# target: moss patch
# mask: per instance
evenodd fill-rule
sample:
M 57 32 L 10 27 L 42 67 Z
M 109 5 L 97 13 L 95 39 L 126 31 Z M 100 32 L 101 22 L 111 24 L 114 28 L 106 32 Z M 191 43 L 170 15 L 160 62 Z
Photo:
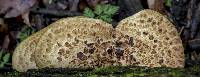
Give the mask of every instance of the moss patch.
M 10 72 L 5 72 L 0 74 L 0 76 L 4 77 L 7 76 L 19 77 L 30 76 L 30 77 L 41 76 L 62 77 L 70 76 L 71 77 L 83 76 L 84 77 L 97 77 L 101 76 L 118 77 L 120 76 L 125 77 L 131 77 L 135 76 L 140 77 L 147 77 L 145 76 L 152 77 L 200 77 L 200 65 L 197 65 L 195 66 L 182 69 L 166 68 L 160 67 L 162 68 L 154 68 L 140 67 L 130 66 L 122 67 L 118 66 L 108 67 L 93 69 L 74 69 L 60 68 L 54 69 L 48 68 L 37 70 L 30 70 L 26 72 L 22 73 L 16 71 Z

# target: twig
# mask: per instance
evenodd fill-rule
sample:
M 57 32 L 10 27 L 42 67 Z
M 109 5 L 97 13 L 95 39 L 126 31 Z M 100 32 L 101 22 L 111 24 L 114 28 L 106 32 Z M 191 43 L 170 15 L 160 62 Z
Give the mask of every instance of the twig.
M 200 39 L 193 39 L 195 40 L 190 40 L 189 43 L 190 47 L 195 50 L 200 50 Z
M 179 30 L 179 34 L 180 36 L 183 31 L 185 27 L 186 26 L 182 26 L 180 32 Z
M 120 10 L 124 12 L 125 13 L 121 13 L 120 16 L 119 20 L 120 18 L 120 20 L 125 18 L 129 16 L 134 14 L 143 9 L 143 7 L 140 0 L 118 0 L 118 5 L 120 5 Z
M 189 4 L 189 6 L 187 14 L 187 23 L 186 28 L 189 28 L 191 24 L 192 17 L 192 13 L 194 8 L 194 2 L 196 1 L 192 0 L 191 0 Z
M 36 13 L 50 15 L 62 17 L 65 16 L 80 16 L 83 14 L 78 12 L 72 11 L 61 10 L 49 9 L 37 9 L 39 10 L 35 9 L 31 9 L 31 12 Z
M 9 44 L 10 42 L 9 35 L 6 35 L 4 39 L 4 41 L 2 47 L 4 49 L 8 49 Z

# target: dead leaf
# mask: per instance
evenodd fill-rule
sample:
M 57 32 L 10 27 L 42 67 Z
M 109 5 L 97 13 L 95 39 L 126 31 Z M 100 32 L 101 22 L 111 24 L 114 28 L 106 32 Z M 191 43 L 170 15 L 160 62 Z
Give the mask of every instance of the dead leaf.
M 52 3 L 52 0 L 42 0 L 43 4 L 46 6 L 47 6 Z
M 93 8 L 102 0 L 86 0 L 88 5 Z
M 32 16 L 31 23 L 32 26 L 36 27 L 36 29 L 40 30 L 44 28 L 45 26 L 44 21 L 45 23 L 45 20 L 42 15 L 37 14 L 37 15 Z
M 4 49 L 8 49 L 9 44 L 10 42 L 9 35 L 6 35 L 4 39 L 4 41 L 2 47 Z
M 20 32 L 22 31 L 10 31 L 10 36 L 11 38 L 17 40 L 15 39 L 19 38 Z
M 70 7 L 70 11 L 77 11 L 78 10 L 78 6 L 79 0 L 69 0 Z
M 80 11 L 84 11 L 84 10 L 87 6 L 87 2 L 84 0 L 80 0 L 79 5 L 79 9 Z
M 0 0 L 0 14 L 5 14 L 5 16 L 3 17 L 7 18 L 16 17 L 20 15 L 25 13 L 25 12 L 29 11 L 29 9 L 38 1 L 36 0 Z
M 0 18 L 0 32 L 6 32 L 8 30 L 8 26 L 4 23 L 4 19 L 2 18 Z
M 191 54 L 191 60 L 196 61 L 194 62 L 199 63 L 200 61 L 200 54 L 197 54 L 194 50 Z
M 57 6 L 63 10 L 67 8 L 68 7 L 67 4 L 68 6 L 67 2 L 63 3 L 59 2 L 58 1 Z
M 188 42 L 190 47 L 194 50 L 200 50 L 200 38 L 196 38 L 196 39 L 191 40 Z
M 23 15 L 22 13 L 22 18 L 25 20 L 23 22 L 29 26 L 31 26 L 29 19 L 29 10 L 27 13 L 26 11 Z
M 160 13 L 165 14 L 165 9 L 163 4 L 164 2 L 164 0 L 147 0 L 147 1 L 149 8 L 150 9 L 160 12 Z

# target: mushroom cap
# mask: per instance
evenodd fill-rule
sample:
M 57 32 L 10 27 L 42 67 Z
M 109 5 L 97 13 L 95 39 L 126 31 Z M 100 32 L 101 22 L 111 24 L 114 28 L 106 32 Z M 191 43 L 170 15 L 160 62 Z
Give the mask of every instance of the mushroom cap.
M 65 67 L 72 68 L 91 68 L 108 66 L 115 65 L 132 65 L 136 63 L 135 56 L 136 53 L 130 52 L 131 48 L 131 46 L 125 41 L 128 41 L 131 37 L 126 36 L 128 37 L 125 38 L 123 34 L 119 32 L 114 30 L 111 25 L 100 20 L 88 18 L 66 18 L 68 19 L 63 19 L 52 24 L 51 26 L 46 33 L 42 36 L 40 41 L 38 43 L 35 53 L 35 57 L 36 63 L 39 68 L 43 68 L 47 67 L 52 68 L 67 68 Z
M 184 48 L 183 48 L 181 39 L 174 25 L 165 17 L 161 14 L 155 11 L 146 9 L 147 10 L 143 10 L 131 16 L 120 21 L 116 29 L 124 34 L 128 35 L 135 38 L 134 39 L 135 41 L 139 40 L 146 45 L 142 45 L 139 47 L 134 47 L 137 49 L 141 47 L 143 47 L 147 50 L 139 50 L 137 51 L 140 64 L 139 62 L 138 66 L 159 67 L 163 66 L 175 68 L 180 67 L 184 67 Z
M 88 50 L 89 48 L 86 43 L 91 44 L 96 43 L 97 40 L 99 40 L 99 42 L 112 40 L 110 35 L 111 35 L 112 26 L 100 20 L 97 20 L 89 18 L 68 18 L 66 19 L 62 19 L 50 25 L 51 26 L 46 33 L 42 36 L 40 41 L 38 43 L 35 54 L 36 64 L 41 68 L 48 67 L 52 68 L 56 68 L 63 67 L 61 68 L 68 67 L 75 68 L 84 64 L 80 62 L 82 61 L 87 57 L 85 56 L 90 54 L 86 53 L 86 49 Z M 94 53 L 94 49 L 92 49 L 93 47 L 90 48 L 92 54 L 93 51 Z M 85 52 L 84 54 L 84 50 L 85 48 Z
M 44 29 L 32 35 L 23 41 L 16 47 L 14 53 L 13 51 L 12 62 L 12 66 L 13 68 L 18 70 L 19 71 L 24 72 L 28 70 L 29 69 L 37 69 L 38 67 L 36 65 L 35 60 L 33 56 L 33 55 L 35 51 L 35 49 L 40 38 L 47 29 Z
M 13 54 L 12 61 L 13 68 L 20 72 L 24 72 L 30 69 L 36 69 L 48 67 L 51 68 L 91 68 L 120 65 L 122 66 L 133 65 L 139 66 L 158 67 L 162 66 L 175 68 L 180 67 L 184 67 L 184 52 L 181 40 L 175 27 L 169 20 L 159 13 L 151 10 L 142 10 L 134 15 L 129 17 L 125 19 L 120 22 L 116 29 L 112 28 L 111 24 L 106 23 L 101 20 L 83 17 L 72 17 L 61 19 L 53 23 L 47 27 L 32 35 L 19 44 L 15 50 Z

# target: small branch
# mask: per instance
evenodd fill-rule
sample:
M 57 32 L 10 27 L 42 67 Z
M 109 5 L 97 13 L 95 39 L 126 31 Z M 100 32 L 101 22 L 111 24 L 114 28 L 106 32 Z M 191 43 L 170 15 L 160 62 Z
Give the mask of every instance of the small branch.
M 39 10 L 35 9 L 31 9 L 31 12 L 36 13 L 50 15 L 62 17 L 67 16 L 81 16 L 82 14 L 82 13 L 71 11 L 62 10 L 48 9 L 37 9 Z
M 180 32 L 179 30 L 179 34 L 180 36 L 183 31 L 185 27 L 186 26 L 182 26 Z
M 10 42 L 9 35 L 6 35 L 4 39 L 4 41 L 2 47 L 4 49 L 8 49 L 9 44 Z
M 190 47 L 195 50 L 200 50 L 200 39 L 193 39 L 195 40 L 190 40 L 189 43 Z

